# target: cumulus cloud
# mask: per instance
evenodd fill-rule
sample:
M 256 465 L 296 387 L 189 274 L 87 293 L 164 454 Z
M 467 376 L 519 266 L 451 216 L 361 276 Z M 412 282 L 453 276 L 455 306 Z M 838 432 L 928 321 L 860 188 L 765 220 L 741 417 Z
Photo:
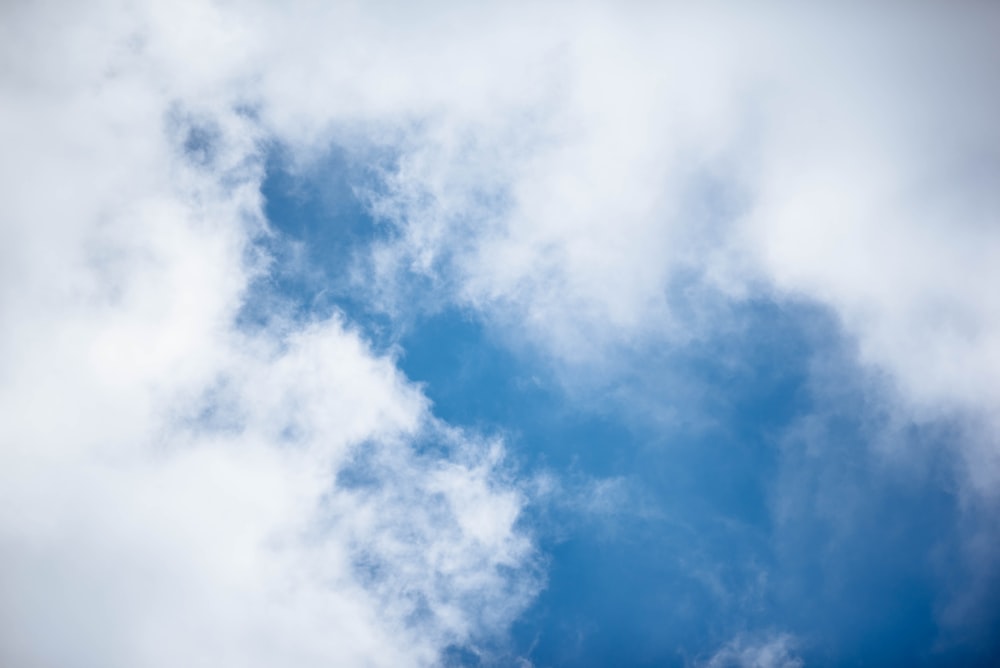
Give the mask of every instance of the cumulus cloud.
M 4 564 L 0 608 L 0 659 L 5 665 L 146 666 L 206 665 L 430 665 L 445 648 L 501 633 L 539 586 L 533 546 L 517 525 L 525 497 L 503 465 L 503 446 L 436 421 L 423 394 L 339 318 L 298 323 L 275 318 L 253 332 L 236 326 L 248 285 L 268 272 L 268 260 L 253 243 L 268 227 L 261 214 L 262 145 L 267 139 L 233 72 L 241 33 L 212 5 L 5 5 L 3 26 L 3 163 L 0 368 L 0 501 L 0 552 Z
M 496 97 L 487 110 L 454 104 L 431 119 L 409 142 L 374 210 L 401 229 L 400 239 L 380 249 L 373 263 L 379 275 L 429 275 L 458 299 L 569 364 L 598 364 L 622 347 L 675 344 L 713 332 L 729 304 L 748 297 L 813 301 L 833 311 L 844 332 L 857 342 L 859 361 L 888 374 L 900 410 L 911 420 L 959 419 L 973 425 L 961 449 L 974 489 L 988 493 L 997 477 L 998 306 L 994 292 L 981 287 L 996 283 L 998 150 L 995 40 L 996 10 L 969 3 L 958 13 L 930 7 L 799 11 L 756 8 L 752 15 L 710 6 L 695 10 L 589 7 L 566 19 L 541 42 L 529 41 L 512 59 L 492 58 L 480 74 L 500 84 L 519 75 L 547 86 L 526 86 L 519 98 Z
M 14 422 L 26 440 L 5 440 L 3 550 L 5 555 L 3 649 L 6 662 L 18 665 L 52 662 L 79 665 L 271 665 L 293 659 L 303 665 L 417 665 L 431 663 L 442 648 L 504 627 L 533 594 L 532 547 L 514 528 L 524 498 L 499 471 L 500 446 L 479 443 L 431 422 L 422 396 L 399 377 L 389 360 L 373 357 L 357 337 L 329 321 L 280 341 L 257 341 L 231 347 L 214 383 L 193 399 L 162 383 L 151 383 L 149 405 L 145 428 L 118 435 L 112 427 L 120 420 L 137 420 L 127 402 L 107 398 L 90 404 L 87 394 L 74 399 L 90 406 L 91 428 L 78 434 L 70 422 L 44 442 L 32 428 L 32 414 Z M 56 422 L 73 418 L 61 404 L 49 400 L 45 408 Z M 419 454 L 412 444 L 428 439 L 449 456 Z M 87 390 L 107 379 L 72 377 Z
M 424 396 L 342 321 L 274 322 L 255 334 L 234 326 L 249 283 L 269 271 L 253 240 L 268 232 L 260 201 L 264 146 L 280 142 L 307 169 L 334 143 L 391 156 L 379 185 L 366 194 L 372 212 L 391 232 L 366 260 L 371 297 L 396 312 L 410 304 L 414 276 L 568 365 L 600 365 L 621 347 L 682 343 L 719 325 L 713 310 L 752 295 L 813 300 L 832 309 L 857 345 L 859 359 L 889 374 L 903 412 L 915 419 L 958 415 L 972 427 L 962 446 L 976 490 L 989 491 L 997 479 L 1000 345 L 998 254 L 997 13 L 993 8 L 809 11 L 580 6 L 419 7 L 395 3 L 107 2 L 6 3 L 0 20 L 0 133 L 5 147 L 0 204 L 0 384 L 4 560 L 3 651 L 12 663 L 144 664 L 427 663 L 444 647 L 509 622 L 533 591 L 531 547 L 515 527 L 523 496 L 504 475 L 500 449 L 434 420 Z

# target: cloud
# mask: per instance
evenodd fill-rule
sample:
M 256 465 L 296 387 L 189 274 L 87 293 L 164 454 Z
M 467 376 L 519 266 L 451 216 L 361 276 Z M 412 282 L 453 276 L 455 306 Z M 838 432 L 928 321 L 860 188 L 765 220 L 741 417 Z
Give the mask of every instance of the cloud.
M 540 586 L 534 547 L 517 523 L 527 498 L 503 464 L 503 446 L 437 421 L 423 393 L 339 317 L 295 323 L 276 317 L 252 332 L 236 324 L 249 284 L 267 274 L 269 260 L 255 243 L 268 229 L 260 211 L 265 133 L 235 82 L 241 32 L 216 6 L 108 3 L 92 6 L 6 5 L 3 33 L 3 163 L 0 371 L 0 552 L 4 566 L 0 581 L 0 661 L 6 665 L 147 666 L 204 665 L 431 665 L 446 648 L 500 635 Z
M 970 4 L 962 14 L 923 8 L 901 15 L 886 9 L 743 13 L 709 6 L 696 11 L 587 7 L 540 36 L 537 32 L 510 58 L 492 51 L 494 34 L 513 44 L 517 28 L 501 20 L 490 23 L 490 39 L 462 51 L 497 92 L 486 105 L 480 84 L 452 99 L 443 96 L 404 142 L 384 193 L 375 193 L 373 211 L 394 225 L 400 234 L 375 252 L 372 267 L 382 289 L 396 279 L 389 308 L 406 307 L 414 276 L 422 276 L 521 340 L 526 339 L 568 365 L 615 372 L 616 350 L 680 345 L 726 326 L 728 306 L 746 298 L 809 300 L 831 310 L 864 364 L 887 373 L 898 409 L 916 422 L 956 418 L 975 425 L 956 451 L 964 459 L 971 490 L 989 494 L 997 477 L 998 306 L 994 292 L 981 287 L 996 282 L 998 160 L 1000 142 L 993 120 L 1000 108 L 991 77 L 1000 56 L 991 36 L 999 15 L 988 6 Z M 521 75 L 530 82 L 511 97 L 509 82 Z
M 708 668 L 801 668 L 805 663 L 794 654 L 795 639 L 787 634 L 775 634 L 765 637 L 755 638 L 744 636 L 738 636 L 719 649 L 704 665 Z
M 5 439 L 3 549 L 5 557 L 3 647 L 5 661 L 19 665 L 52 662 L 80 665 L 174 665 L 181 663 L 268 665 L 292 659 L 304 665 L 426 665 L 443 647 L 501 631 L 538 588 L 531 543 L 514 528 L 525 498 L 501 471 L 499 445 L 486 445 L 432 423 L 421 395 L 401 378 L 389 360 L 372 357 L 358 337 L 327 321 L 279 342 L 255 341 L 231 349 L 234 359 L 217 371 L 218 382 L 195 399 L 157 382 L 149 390 L 172 395 L 166 402 L 150 398 L 146 428 L 120 434 L 94 426 L 77 435 L 69 424 L 48 443 L 38 438 L 19 444 Z M 91 420 L 109 424 L 133 419 L 127 403 L 107 399 L 92 407 Z M 413 446 L 426 438 L 448 455 L 420 454 Z M 62 404 L 45 405 L 54 420 L 66 419 Z M 106 378 L 73 378 L 85 388 Z M 353 475 L 359 457 L 367 461 L 363 475 Z M 36 437 L 28 423 L 20 432 Z
M 301 323 L 275 317 L 261 332 L 234 326 L 251 282 L 267 275 L 269 260 L 254 242 L 268 231 L 259 199 L 265 146 L 280 143 L 307 170 L 335 143 L 379 164 L 384 180 L 365 195 L 390 239 L 371 250 L 364 279 L 375 284 L 366 295 L 394 313 L 454 301 L 561 365 L 615 377 L 620 352 L 676 346 L 726 326 L 728 305 L 756 297 L 814 301 L 833 311 L 864 364 L 886 372 L 895 409 L 912 422 L 959 419 L 966 433 L 954 442 L 977 494 L 995 490 L 1000 376 L 997 236 L 996 10 L 970 3 L 967 13 L 932 9 L 809 11 L 586 6 L 414 7 L 399 4 L 112 2 L 6 4 L 0 24 L 0 134 L 5 148 L 0 205 L 0 386 L 3 508 L 0 543 L 5 563 L 2 648 L 11 663 L 190 664 L 428 663 L 445 647 L 505 626 L 537 587 L 531 547 L 516 525 L 524 494 L 505 474 L 498 446 L 437 422 L 422 394 L 339 319 Z M 434 295 L 415 298 L 414 285 L 432 285 Z

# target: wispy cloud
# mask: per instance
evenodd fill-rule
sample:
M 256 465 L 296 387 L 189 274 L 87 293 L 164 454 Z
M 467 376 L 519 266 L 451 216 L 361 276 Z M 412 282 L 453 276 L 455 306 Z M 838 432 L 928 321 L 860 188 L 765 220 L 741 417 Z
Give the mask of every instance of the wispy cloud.
M 725 644 L 702 665 L 708 668 L 802 668 L 804 662 L 795 654 L 796 642 L 795 638 L 788 634 L 776 634 L 762 636 L 740 635 Z

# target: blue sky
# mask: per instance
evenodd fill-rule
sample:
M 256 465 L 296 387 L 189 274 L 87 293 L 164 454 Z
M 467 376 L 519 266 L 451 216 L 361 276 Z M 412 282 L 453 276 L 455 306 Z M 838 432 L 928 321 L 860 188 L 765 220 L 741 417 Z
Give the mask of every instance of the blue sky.
M 981 617 L 964 628 L 960 643 L 937 619 L 955 579 L 974 577 L 956 552 L 963 512 L 953 488 L 956 474 L 937 451 L 958 435 L 949 424 L 910 425 L 904 438 L 929 452 L 916 471 L 897 472 L 866 450 L 885 421 L 878 390 L 845 387 L 830 405 L 816 390 L 814 359 L 822 357 L 858 376 L 848 342 L 831 312 L 800 300 L 757 300 L 741 305 L 729 316 L 740 324 L 678 349 L 645 348 L 631 352 L 623 375 L 577 392 L 566 392 L 551 365 L 533 349 L 511 345 L 473 310 L 453 307 L 409 313 L 398 323 L 364 302 L 345 276 L 372 239 L 383 232 L 351 191 L 365 186 L 366 170 L 336 152 L 308 177 L 283 171 L 280 158 L 272 160 L 263 188 L 268 216 L 279 236 L 267 242 L 277 249 L 301 243 L 305 251 L 298 265 L 276 266 L 273 290 L 309 318 L 322 308 L 341 310 L 373 340 L 396 347 L 401 371 L 423 386 L 436 415 L 449 422 L 504 435 L 520 476 L 553 475 L 570 487 L 600 480 L 614 480 L 617 494 L 606 509 L 542 497 L 529 506 L 524 520 L 545 550 L 547 585 L 505 638 L 483 639 L 484 648 L 450 650 L 457 665 L 478 665 L 524 657 L 538 665 L 691 665 L 740 633 L 774 634 L 778 628 L 798 638 L 795 654 L 810 665 L 944 665 L 991 660 L 999 590 L 991 575 L 978 595 Z M 645 394 L 651 414 L 637 414 L 627 406 L 630 392 Z
M 0 665 L 87 668 L 407 666 L 650 666 L 763 668 L 996 665 L 1000 652 L 1000 356 L 1000 116 L 998 10 L 986 4 L 920 8 L 702 5 L 367 3 L 49 0 L 0 8 L 0 323 Z

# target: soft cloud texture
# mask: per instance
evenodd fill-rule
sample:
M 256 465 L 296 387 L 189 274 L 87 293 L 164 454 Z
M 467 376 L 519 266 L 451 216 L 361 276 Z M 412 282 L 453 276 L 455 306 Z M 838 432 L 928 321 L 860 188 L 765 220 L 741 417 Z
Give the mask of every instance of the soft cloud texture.
M 209 665 L 430 665 L 446 647 L 500 634 L 538 587 L 533 546 L 516 527 L 525 496 L 504 471 L 502 446 L 437 422 L 421 392 L 338 318 L 298 323 L 274 319 L 250 332 L 236 326 L 247 284 L 266 275 L 268 261 L 253 245 L 268 225 L 261 217 L 262 131 L 238 94 L 226 87 L 228 49 L 212 40 L 227 41 L 229 26 L 208 6 L 14 6 L 6 7 L 3 33 L 3 243 L 0 360 L 0 450 L 1 660 L 5 665 L 144 666 Z
M 814 300 L 833 311 L 846 334 L 857 341 L 859 361 L 888 373 L 900 410 L 916 421 L 960 418 L 977 424 L 960 446 L 974 490 L 987 494 L 997 478 L 998 303 L 988 285 L 996 284 L 998 158 L 995 31 L 999 15 L 989 7 L 968 4 L 959 12 L 930 7 L 870 10 L 728 10 L 584 9 L 555 29 L 529 70 L 518 60 L 481 70 L 500 84 L 521 72 L 531 81 L 550 77 L 541 91 L 527 85 L 518 101 L 498 97 L 487 114 L 464 109 L 432 121 L 416 135 L 375 209 L 403 230 L 401 239 L 376 254 L 376 271 L 429 274 L 468 303 L 567 362 L 593 364 L 622 347 L 681 343 L 717 328 L 725 300 L 755 297 Z
M 722 647 L 703 665 L 707 668 L 802 668 L 804 662 L 794 654 L 795 639 L 787 634 L 774 634 L 770 636 L 756 637 L 742 635 L 735 638 Z
M 280 144 L 307 171 L 336 143 L 379 165 L 382 180 L 364 195 L 386 238 L 358 262 L 368 296 L 393 315 L 454 302 L 563 367 L 615 378 L 618 352 L 681 345 L 724 326 L 729 304 L 756 297 L 816 302 L 834 314 L 865 365 L 884 374 L 893 413 L 904 423 L 953 419 L 963 426 L 954 442 L 975 495 L 990 496 L 999 477 L 1000 343 L 998 176 L 997 13 L 994 9 L 820 10 L 574 6 L 419 7 L 401 3 L 150 2 L 7 3 L 0 22 L 0 131 L 5 149 L 0 202 L 0 446 L 0 546 L 4 562 L 0 657 L 14 664 L 138 665 L 427 664 L 445 648 L 505 628 L 537 588 L 533 549 L 516 526 L 525 495 L 504 473 L 501 446 L 436 421 L 422 393 L 340 319 L 298 322 L 273 318 L 253 332 L 235 325 L 251 282 L 266 280 L 269 261 L 254 242 L 269 231 L 259 201 L 267 145 Z M 740 665 L 796 665 L 780 644 L 726 649 Z

